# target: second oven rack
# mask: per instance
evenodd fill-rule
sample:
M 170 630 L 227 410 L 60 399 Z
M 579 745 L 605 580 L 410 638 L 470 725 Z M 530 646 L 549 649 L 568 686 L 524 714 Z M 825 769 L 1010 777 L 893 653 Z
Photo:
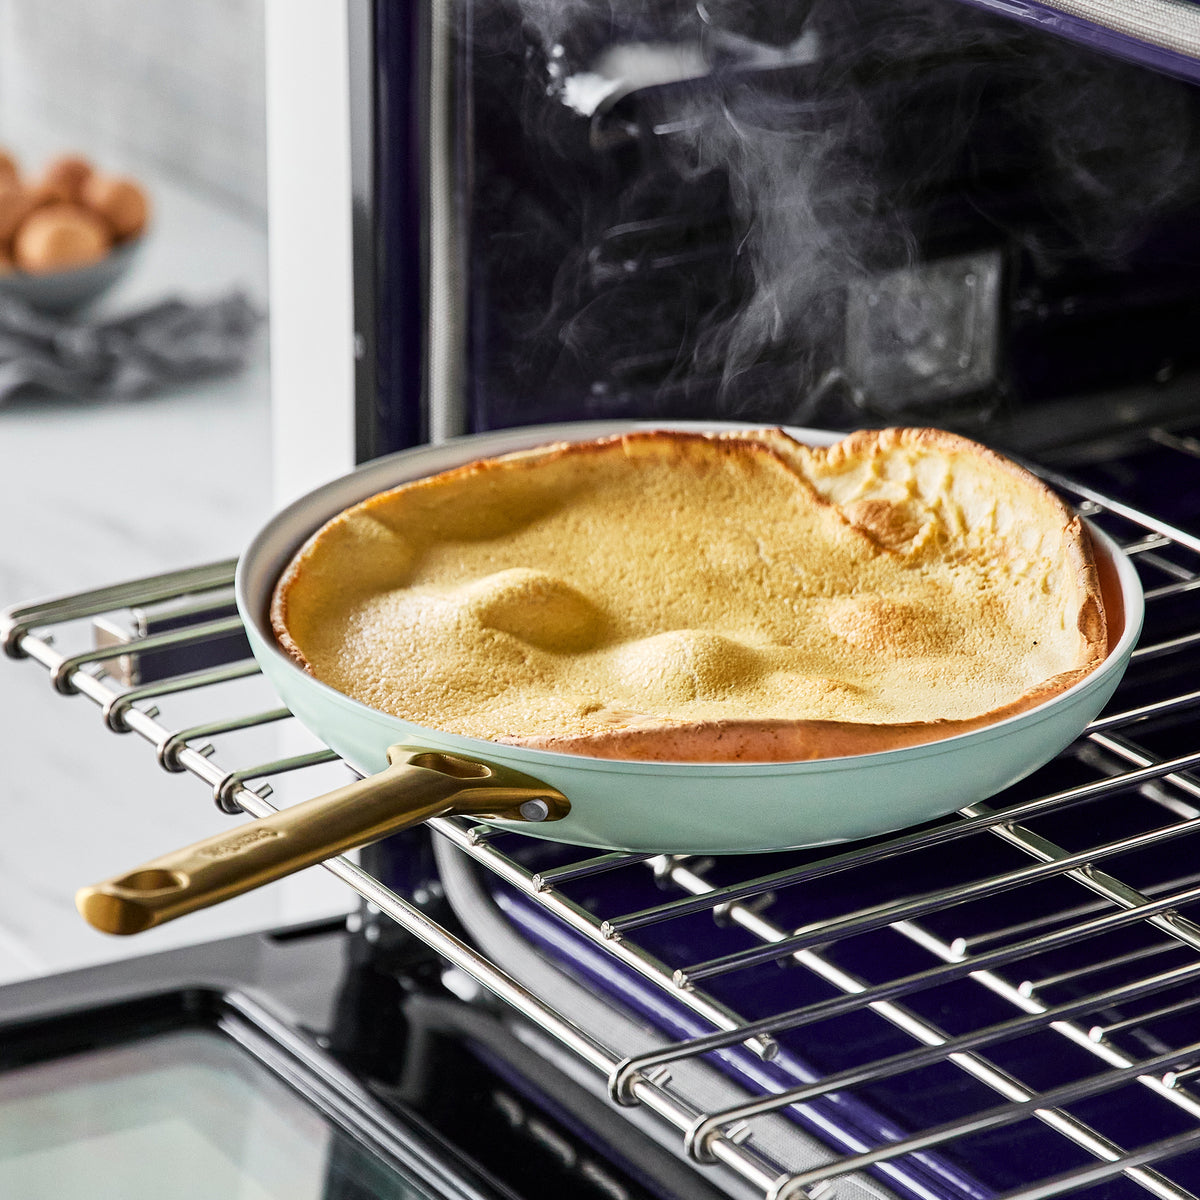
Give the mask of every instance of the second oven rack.
M 1200 650 L 1200 618 L 1155 622 L 1156 612 L 1175 614 L 1200 587 L 1200 539 L 1070 479 L 1047 476 L 1059 491 L 1112 534 L 1137 564 L 1146 588 L 1148 623 L 1130 674 L 1167 678 L 1149 688 L 1123 687 L 1103 716 L 1056 762 L 992 804 L 974 804 L 947 821 L 851 847 L 798 855 L 707 859 L 570 851 L 548 860 L 524 838 L 455 818 L 434 821 L 435 830 L 513 894 L 682 1014 L 668 1044 L 629 1058 L 433 919 L 423 907 L 343 856 L 323 865 L 367 901 L 546 1032 L 606 1085 L 616 1104 L 645 1106 L 680 1133 L 683 1152 L 699 1163 L 718 1162 L 771 1200 L 794 1200 L 864 1176 L 902 1187 L 945 1150 L 957 1161 L 990 1135 L 1035 1124 L 1068 1150 L 1064 1166 L 1033 1167 L 1033 1179 L 980 1193 L 1030 1200 L 1084 1192 L 1120 1180 L 1165 1200 L 1188 1200 L 1200 1171 L 1200 1040 L 1178 1035 L 1200 1010 L 1200 869 L 1158 867 L 1200 830 L 1200 737 L 1178 738 L 1194 722 L 1200 692 L 1189 688 L 1188 656 Z M 57 692 L 90 698 L 112 732 L 134 733 L 153 747 L 161 767 L 203 780 L 222 811 L 260 817 L 275 811 L 270 784 L 338 761 L 321 748 L 233 767 L 212 749 L 226 735 L 294 721 L 285 708 L 229 713 L 214 699 L 211 716 L 179 725 L 157 707 L 178 696 L 200 698 L 257 673 L 231 606 L 232 560 L 11 609 L 1 629 L 7 654 L 40 662 Z M 945 1120 L 934 1113 L 856 1144 L 844 1139 L 822 1163 L 787 1170 L 759 1147 L 756 1122 L 767 1114 L 794 1113 L 946 1069 L 970 1086 L 961 1111 Z M 704 1107 L 675 1077 L 679 1063 L 749 1053 L 760 1063 L 787 1060 L 796 1033 L 865 1018 L 899 1037 L 871 1057 L 826 1065 L 801 1078 L 759 1078 L 738 1103 Z M 1088 1105 L 1120 1093 L 1160 1113 L 1148 1138 L 1095 1119 Z M 1014 1068 L 1007 1048 L 1041 1038 L 1038 1055 L 1073 1059 L 1065 1074 L 1036 1081 Z M 787 963 L 790 981 L 774 1008 L 743 1001 L 744 987 Z M 690 960 L 676 933 L 701 921 L 720 931 L 720 952 Z M 948 1015 L 928 997 L 968 993 L 980 1016 Z M 101 632 L 96 645 L 63 649 L 61 635 L 85 622 Z M 218 665 L 195 668 L 170 655 L 219 646 Z M 154 609 L 172 614 L 156 628 L 140 615 Z M 1116 804 L 1121 810 L 1116 828 L 1099 819 Z M 161 667 L 139 680 L 139 662 Z

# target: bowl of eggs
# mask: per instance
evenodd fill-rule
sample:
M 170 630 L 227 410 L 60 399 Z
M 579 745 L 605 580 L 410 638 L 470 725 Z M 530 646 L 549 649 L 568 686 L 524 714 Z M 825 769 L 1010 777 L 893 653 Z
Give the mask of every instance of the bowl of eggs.
M 105 172 L 82 154 L 64 154 L 54 158 L 37 176 L 24 174 L 14 157 L 0 148 L 0 293 L 13 296 L 44 312 L 67 312 L 96 299 L 127 271 L 140 246 L 150 217 L 150 202 L 142 185 L 127 176 Z

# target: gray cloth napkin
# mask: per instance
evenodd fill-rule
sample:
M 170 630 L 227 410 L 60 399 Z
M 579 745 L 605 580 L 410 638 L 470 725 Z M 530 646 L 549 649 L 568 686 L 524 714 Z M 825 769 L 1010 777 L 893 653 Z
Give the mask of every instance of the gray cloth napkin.
M 0 407 L 20 394 L 89 399 L 125 399 L 144 396 L 166 387 L 240 369 L 246 362 L 252 339 L 263 318 L 243 293 L 235 291 L 216 299 L 198 303 L 171 298 L 115 318 L 81 319 L 38 312 L 21 301 L 0 295 Z

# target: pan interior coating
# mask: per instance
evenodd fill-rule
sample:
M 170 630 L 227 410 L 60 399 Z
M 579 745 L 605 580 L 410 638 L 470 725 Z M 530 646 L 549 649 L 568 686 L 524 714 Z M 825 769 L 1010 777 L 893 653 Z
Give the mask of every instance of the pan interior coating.
M 415 724 L 497 741 L 602 757 L 680 761 L 791 761 L 881 750 L 950 736 L 1028 709 L 1072 685 L 1102 661 L 1107 650 L 1103 606 L 1085 529 L 1056 496 L 1028 473 L 973 442 L 940 431 L 901 429 L 858 433 L 828 448 L 805 447 L 778 430 L 713 434 L 658 430 L 546 447 L 482 461 L 397 487 L 349 508 L 317 531 L 290 563 L 275 589 L 271 617 L 280 644 L 318 679 L 362 702 Z

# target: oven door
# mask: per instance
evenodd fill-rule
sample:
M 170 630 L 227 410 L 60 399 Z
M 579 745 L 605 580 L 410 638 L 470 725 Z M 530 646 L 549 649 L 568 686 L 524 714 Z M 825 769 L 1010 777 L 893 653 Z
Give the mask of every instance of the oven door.
M 422 946 L 386 924 L 351 918 L 265 931 L 0 988 L 0 1195 L 65 1200 L 238 1197 L 250 1200 L 533 1200 L 568 1194 L 581 1200 L 646 1200 L 680 1193 L 694 1200 L 728 1199 L 556 1069 L 535 1061 L 502 1019 L 440 987 L 438 963 Z
M 290 932 L 286 938 L 250 937 L 0 989 L 0 1194 L 13 1197 L 116 1198 L 237 1196 L 265 1200 L 451 1200 L 496 1200 L 501 1194 L 449 1147 L 384 1107 L 301 1027 L 295 1013 L 233 978 L 257 976 L 253 988 L 301 969 L 309 976 L 306 988 L 291 995 L 319 1021 L 339 978 L 339 948 L 346 935 L 331 927 Z

